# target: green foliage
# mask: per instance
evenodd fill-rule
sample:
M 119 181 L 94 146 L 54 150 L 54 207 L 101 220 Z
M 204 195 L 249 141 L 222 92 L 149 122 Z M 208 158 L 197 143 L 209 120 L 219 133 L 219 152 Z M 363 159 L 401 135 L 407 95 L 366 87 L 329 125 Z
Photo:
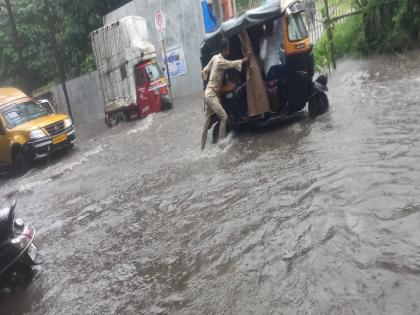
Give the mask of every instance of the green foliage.
M 361 25 L 362 20 L 361 16 L 354 16 L 348 18 L 341 23 L 334 26 L 334 30 L 333 35 L 335 46 L 335 50 L 336 54 L 340 57 L 348 55 L 353 56 L 360 56 L 360 50 L 364 45 L 364 36 Z
M 392 51 L 399 51 L 413 46 L 419 38 L 420 26 L 420 5 L 418 0 L 383 1 L 375 0 L 366 0 L 365 12 L 363 15 L 364 31 L 366 42 L 364 53 L 382 53 Z
M 68 78 L 75 77 L 95 69 L 95 64 L 92 55 L 89 33 L 102 25 L 102 15 L 105 10 L 113 9 L 127 2 L 126 0 L 50 0 L 52 14 L 55 20 L 56 36 L 62 59 Z M 44 85 L 56 79 L 57 73 L 51 47 L 51 38 L 44 10 L 44 0 L 12 0 L 11 4 L 21 42 L 21 49 L 29 74 L 30 79 L 34 88 Z M 13 85 L 20 86 L 20 71 L 17 51 L 13 43 L 10 24 L 3 6 L 3 0 L 0 0 L 0 85 Z
M 323 72 L 326 67 L 331 63 L 327 36 L 323 35 L 317 42 L 314 48 L 314 50 L 315 70 L 318 72 Z
M 81 69 L 82 73 L 86 73 L 94 71 L 96 69 L 96 65 L 95 60 L 93 54 L 91 54 L 89 53 L 86 57 L 85 59 L 81 65 Z
M 346 56 L 355 57 L 360 56 L 360 51 L 364 44 L 364 36 L 362 26 L 362 16 L 354 16 L 346 19 L 341 22 L 334 25 L 333 32 L 333 39 L 336 57 L 338 58 Z M 314 53 L 316 63 L 316 67 L 319 72 L 331 63 L 330 51 L 330 47 L 327 36 L 323 35 L 318 41 L 315 46 Z
M 28 69 L 29 75 L 34 80 L 44 82 L 52 75 L 54 67 L 50 62 L 50 57 L 44 44 L 43 35 L 47 32 L 43 19 L 39 5 L 36 0 L 16 0 L 12 2 L 13 10 L 17 26 L 17 30 L 22 44 L 21 49 Z M 2 48 L 0 51 L 0 78 L 2 86 L 6 84 L 11 85 L 16 84 L 20 74 L 17 51 L 13 43 L 11 33 L 11 27 L 7 18 L 0 20 L 0 41 L 2 44 Z
M 59 24 L 59 31 L 58 42 L 61 49 L 62 59 L 65 60 L 66 71 L 70 77 L 77 76 L 84 73 L 86 69 L 93 70 L 86 65 L 86 60 L 92 54 L 89 33 L 102 25 L 101 13 L 103 6 L 103 1 L 69 0 L 58 0 L 57 6 L 56 10 L 62 14 Z
M 398 51 L 409 48 L 419 43 L 420 37 L 420 2 L 417 0 L 403 0 L 399 1 L 385 0 L 354 0 L 356 8 L 363 10 L 363 14 L 358 15 L 344 19 L 342 22 L 334 24 L 333 31 L 333 40 L 335 48 L 335 54 L 337 58 L 346 56 L 357 57 L 363 55 Z M 317 70 L 321 71 L 323 69 L 331 63 L 330 52 L 330 47 L 326 34 L 318 40 L 315 46 L 314 52 Z

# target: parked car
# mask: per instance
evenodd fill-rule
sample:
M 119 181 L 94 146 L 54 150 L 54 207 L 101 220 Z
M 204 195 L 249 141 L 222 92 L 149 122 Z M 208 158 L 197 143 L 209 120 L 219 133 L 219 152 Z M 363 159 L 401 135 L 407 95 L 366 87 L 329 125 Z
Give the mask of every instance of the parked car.
M 67 115 L 55 113 L 47 101 L 36 101 L 18 89 L 9 87 L 10 88 L 0 88 L 0 166 L 5 167 L 11 167 L 16 174 L 20 174 L 25 172 L 29 169 L 31 161 L 46 157 L 51 153 L 69 146 L 73 145 L 75 141 L 75 129 L 71 120 Z

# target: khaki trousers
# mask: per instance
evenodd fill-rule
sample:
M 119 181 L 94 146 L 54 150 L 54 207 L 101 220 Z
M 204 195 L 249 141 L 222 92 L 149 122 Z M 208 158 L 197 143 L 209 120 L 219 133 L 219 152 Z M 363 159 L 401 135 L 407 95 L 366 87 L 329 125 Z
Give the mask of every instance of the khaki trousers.
M 202 138 L 201 149 L 204 149 L 206 143 L 208 130 L 211 121 L 211 117 L 214 113 L 218 116 L 220 120 L 219 139 L 221 140 L 225 138 L 227 121 L 228 116 L 220 103 L 219 99 L 216 94 L 211 93 L 207 94 L 207 92 L 204 98 L 205 108 L 205 122 L 203 130 Z

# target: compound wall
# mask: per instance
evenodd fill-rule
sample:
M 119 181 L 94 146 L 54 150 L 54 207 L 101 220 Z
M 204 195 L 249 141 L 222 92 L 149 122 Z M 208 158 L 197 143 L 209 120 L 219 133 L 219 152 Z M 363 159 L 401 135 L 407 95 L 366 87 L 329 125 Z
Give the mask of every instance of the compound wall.
M 154 18 L 155 13 L 160 10 L 166 15 L 166 44 L 167 48 L 177 45 L 182 45 L 184 51 L 186 64 L 186 74 L 172 78 L 172 89 L 174 98 L 188 95 L 202 90 L 200 54 L 200 47 L 204 37 L 204 30 L 202 9 L 200 0 L 133 0 L 133 1 L 118 9 L 104 16 L 104 24 L 110 24 L 128 15 L 139 15 L 147 20 L 150 40 L 158 50 L 158 58 L 162 66 L 162 45 L 159 35 L 155 29 Z

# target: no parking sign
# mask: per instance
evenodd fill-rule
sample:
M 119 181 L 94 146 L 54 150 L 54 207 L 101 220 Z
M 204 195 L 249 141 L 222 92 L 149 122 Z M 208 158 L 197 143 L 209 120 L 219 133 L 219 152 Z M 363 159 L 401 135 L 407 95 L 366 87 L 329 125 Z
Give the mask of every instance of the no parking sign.
M 161 11 L 157 11 L 154 18 L 155 22 L 155 26 L 157 31 L 159 32 L 161 39 L 163 39 L 165 38 L 166 20 L 164 13 Z

